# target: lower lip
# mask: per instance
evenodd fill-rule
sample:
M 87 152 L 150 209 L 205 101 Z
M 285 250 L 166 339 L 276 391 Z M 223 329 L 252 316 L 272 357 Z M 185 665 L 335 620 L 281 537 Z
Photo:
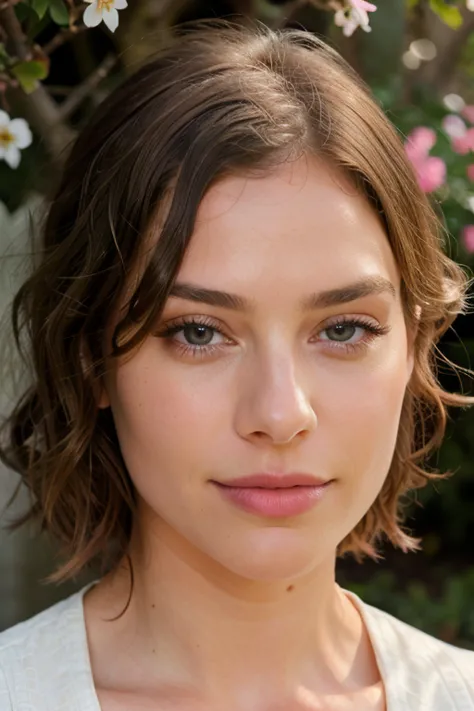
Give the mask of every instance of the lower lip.
M 298 515 L 311 509 L 323 496 L 331 482 L 316 486 L 298 486 L 287 488 L 279 488 L 273 489 L 253 487 L 232 487 L 213 482 L 225 498 L 240 508 L 248 512 L 269 517 L 281 517 Z

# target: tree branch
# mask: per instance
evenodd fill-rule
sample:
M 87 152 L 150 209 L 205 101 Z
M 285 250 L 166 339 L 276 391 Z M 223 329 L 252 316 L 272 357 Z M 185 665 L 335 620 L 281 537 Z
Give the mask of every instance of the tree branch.
M 9 86 L 16 88 L 18 87 L 18 81 L 14 79 L 9 75 L 5 73 L 1 72 L 0 73 L 0 82 L 5 88 Z
M 5 1 L 0 3 L 0 12 L 5 9 L 9 7 L 12 7 L 22 1 L 23 0 L 3 0 Z
M 444 50 L 437 67 L 437 70 L 434 76 L 434 83 L 440 91 L 446 90 L 458 64 L 465 46 L 471 35 L 474 29 L 474 13 L 469 12 L 465 14 L 463 24 L 451 38 Z
M 0 22 L 5 32 L 14 53 L 19 60 L 26 61 L 32 57 L 24 34 L 19 21 L 11 4 L 7 3 L 5 7 L 0 12 Z
M 85 30 L 90 29 L 85 25 L 81 25 L 77 26 L 75 25 L 70 28 L 59 31 L 43 48 L 43 52 L 45 55 L 49 55 L 53 53 L 56 49 L 69 41 Z
M 23 112 L 31 125 L 37 132 L 44 142 L 56 167 L 61 164 L 64 150 L 75 134 L 62 120 L 57 104 L 51 98 L 43 85 L 39 84 L 37 88 L 30 94 L 26 94 L 20 89 L 13 90 L 22 105 Z M 7 48 L 13 52 L 20 61 L 27 61 L 32 58 L 32 53 L 12 5 L 8 6 L 0 11 L 0 23 L 4 29 L 7 37 Z
M 59 108 L 59 114 L 62 121 L 69 118 L 72 114 L 80 105 L 94 90 L 100 83 L 110 72 L 117 62 L 117 58 L 109 53 L 96 70 L 89 75 L 85 81 L 75 88 Z
M 474 14 L 465 8 L 461 8 L 461 13 L 463 17 L 463 24 L 455 30 L 445 25 L 435 13 L 425 5 L 422 9 L 424 27 L 422 34 L 417 35 L 429 37 L 437 47 L 437 56 L 432 60 L 423 64 L 417 72 L 413 72 L 413 85 L 420 85 L 427 84 L 432 87 L 440 94 L 450 91 L 450 85 L 454 78 L 458 63 L 466 45 L 474 29 Z

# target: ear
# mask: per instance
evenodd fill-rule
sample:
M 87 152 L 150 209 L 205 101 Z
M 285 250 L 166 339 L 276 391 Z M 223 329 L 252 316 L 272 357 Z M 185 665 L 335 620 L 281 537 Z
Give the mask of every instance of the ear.
M 97 395 L 96 398 L 97 405 L 99 409 L 105 409 L 110 407 L 110 400 L 104 383 L 102 382 L 100 386 L 100 390 Z

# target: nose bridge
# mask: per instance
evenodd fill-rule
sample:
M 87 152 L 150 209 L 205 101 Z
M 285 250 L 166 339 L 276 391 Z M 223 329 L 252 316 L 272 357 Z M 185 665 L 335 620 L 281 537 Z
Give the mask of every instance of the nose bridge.
M 246 377 L 240 391 L 239 408 L 239 427 L 241 435 L 248 436 L 256 434 L 260 436 L 264 434 L 275 443 L 290 442 L 297 434 L 313 429 L 316 423 L 316 415 L 311 404 L 311 394 L 300 362 L 291 343 L 283 339 L 268 344 L 252 355 L 252 362 L 246 365 Z

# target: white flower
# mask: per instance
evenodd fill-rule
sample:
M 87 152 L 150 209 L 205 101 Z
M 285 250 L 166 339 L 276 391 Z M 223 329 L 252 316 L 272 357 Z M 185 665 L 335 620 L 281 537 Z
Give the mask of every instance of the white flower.
M 367 13 L 375 11 L 378 8 L 373 4 L 364 0 L 346 0 L 346 7 L 335 12 L 335 24 L 343 28 L 343 34 L 348 37 L 352 35 L 359 25 L 365 32 L 370 32 L 371 28 L 369 24 L 369 18 Z
M 450 114 L 445 116 L 442 122 L 442 126 L 445 133 L 452 138 L 460 138 L 465 135 L 467 131 L 467 127 L 462 118 L 455 114 Z
M 466 2 L 466 6 L 469 11 L 474 12 L 474 0 L 467 0 Z
M 103 21 L 111 32 L 115 32 L 119 23 L 118 10 L 125 9 L 128 5 L 127 0 L 84 0 L 91 4 L 85 10 L 83 18 L 85 25 L 89 27 L 95 27 Z
M 21 118 L 14 119 L 12 120 L 6 112 L 0 110 L 0 160 L 3 159 L 12 168 L 17 168 L 20 162 L 20 150 L 29 146 L 32 142 L 33 138 L 27 122 Z

